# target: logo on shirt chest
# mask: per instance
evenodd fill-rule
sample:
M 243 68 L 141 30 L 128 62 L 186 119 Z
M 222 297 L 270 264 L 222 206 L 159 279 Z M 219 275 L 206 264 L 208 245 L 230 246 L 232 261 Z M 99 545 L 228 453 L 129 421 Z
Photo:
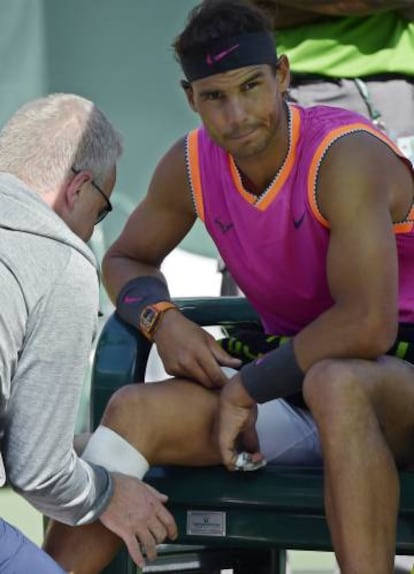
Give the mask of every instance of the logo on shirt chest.
M 297 218 L 293 216 L 292 219 L 295 229 L 299 229 L 303 222 L 306 214 L 306 211 L 304 211 L 301 216 Z
M 218 218 L 216 218 L 215 217 L 214 222 L 223 234 L 225 234 L 229 231 L 234 227 L 234 224 L 232 222 L 224 223 Z

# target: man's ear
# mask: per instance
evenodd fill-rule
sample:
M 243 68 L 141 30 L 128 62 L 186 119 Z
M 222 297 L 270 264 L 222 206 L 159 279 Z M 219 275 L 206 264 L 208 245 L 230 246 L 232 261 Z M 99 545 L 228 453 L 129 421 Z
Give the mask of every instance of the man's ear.
M 286 55 L 281 55 L 278 60 L 277 71 L 276 69 L 276 74 L 279 84 L 279 89 L 282 94 L 288 91 L 290 83 L 290 67 L 288 59 Z
M 194 102 L 194 94 L 193 89 L 191 85 L 191 83 L 186 80 L 181 80 L 180 84 L 184 91 L 189 105 L 191 109 L 195 112 L 197 112 Z
M 72 209 L 79 196 L 80 191 L 82 187 L 85 183 L 91 179 L 91 175 L 86 171 L 81 171 L 75 174 L 74 175 L 66 186 L 64 191 L 65 197 L 65 201 L 70 209 Z

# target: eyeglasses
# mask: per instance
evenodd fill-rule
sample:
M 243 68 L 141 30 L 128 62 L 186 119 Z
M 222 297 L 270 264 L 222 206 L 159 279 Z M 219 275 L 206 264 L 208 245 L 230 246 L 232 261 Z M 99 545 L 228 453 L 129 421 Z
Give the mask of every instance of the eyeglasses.
M 98 215 L 95 222 L 95 225 L 101 222 L 113 209 L 113 207 L 109 199 L 105 193 L 96 183 L 92 178 L 89 182 L 100 194 L 104 199 L 106 203 L 105 207 L 99 211 Z M 76 175 L 80 173 L 81 170 L 78 170 L 73 167 L 71 167 L 72 172 Z

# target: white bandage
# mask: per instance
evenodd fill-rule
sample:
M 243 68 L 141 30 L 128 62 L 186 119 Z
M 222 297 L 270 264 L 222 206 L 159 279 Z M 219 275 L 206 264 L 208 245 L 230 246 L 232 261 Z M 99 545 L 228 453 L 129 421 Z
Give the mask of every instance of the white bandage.
M 92 435 L 82 455 L 82 459 L 101 466 L 112 472 L 116 472 L 142 479 L 149 468 L 149 464 L 143 455 L 121 436 L 111 429 L 101 425 L 96 430 Z

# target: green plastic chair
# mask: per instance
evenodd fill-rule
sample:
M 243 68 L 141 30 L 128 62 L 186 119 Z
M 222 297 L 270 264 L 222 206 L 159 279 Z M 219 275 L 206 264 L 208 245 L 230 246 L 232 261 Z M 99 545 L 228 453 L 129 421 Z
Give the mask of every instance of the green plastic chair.
M 179 533 L 177 542 L 160 546 L 160 558 L 145 567 L 144 572 L 175 572 L 217 574 L 224 568 L 232 568 L 235 574 L 284 574 L 286 570 L 286 549 L 317 550 L 333 550 L 325 518 L 323 499 L 323 473 L 320 469 L 270 466 L 254 473 L 229 473 L 222 467 L 197 468 L 179 467 L 152 468 L 144 480 L 169 496 L 168 506 L 177 521 Z M 135 329 L 127 325 L 114 314 L 107 321 L 101 333 L 96 350 L 92 374 L 91 417 L 94 428 L 98 424 L 110 396 L 122 385 L 143 381 L 150 348 L 148 341 Z M 176 303 L 187 317 L 204 326 L 220 325 L 224 327 L 242 323 L 258 324 L 258 317 L 244 298 L 240 297 L 175 299 Z M 414 474 L 401 473 L 401 510 L 399 515 L 397 549 L 399 554 L 414 554 Z M 134 574 L 138 571 L 124 549 L 105 570 L 104 574 Z

